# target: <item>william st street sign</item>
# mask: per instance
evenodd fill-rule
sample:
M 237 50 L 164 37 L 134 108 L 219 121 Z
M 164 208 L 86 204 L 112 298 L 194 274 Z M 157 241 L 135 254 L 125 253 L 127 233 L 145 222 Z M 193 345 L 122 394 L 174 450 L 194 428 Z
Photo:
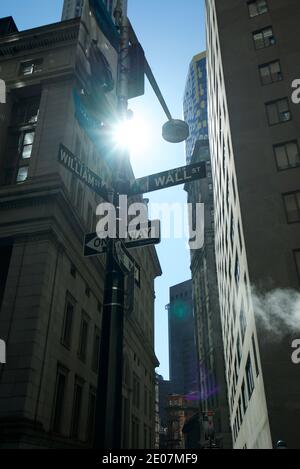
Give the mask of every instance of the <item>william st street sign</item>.
M 127 195 L 131 196 L 136 195 L 143 194 L 179 185 L 201 179 L 206 177 L 206 162 L 201 162 L 155 174 L 135 180 L 130 186 Z
M 130 184 L 126 191 L 128 196 L 131 196 L 143 194 L 187 183 L 207 177 L 206 176 L 206 162 L 201 162 L 155 174 L 137 179 Z M 59 163 L 63 165 L 68 170 L 74 174 L 93 191 L 107 201 L 108 199 L 108 188 L 106 183 L 101 178 L 85 165 L 62 144 L 60 144 L 58 158 Z
M 60 144 L 58 158 L 59 163 L 63 165 L 67 169 L 74 174 L 84 183 L 91 189 L 105 200 L 108 200 L 107 186 L 103 180 L 96 174 L 80 161 L 81 160 L 71 153 L 64 145 Z

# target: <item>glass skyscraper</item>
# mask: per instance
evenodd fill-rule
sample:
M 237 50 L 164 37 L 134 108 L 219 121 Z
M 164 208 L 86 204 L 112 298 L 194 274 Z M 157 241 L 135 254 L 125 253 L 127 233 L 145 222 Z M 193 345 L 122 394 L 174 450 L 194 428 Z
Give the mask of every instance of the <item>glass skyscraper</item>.
M 186 142 L 186 153 L 188 164 L 191 160 L 196 141 L 208 141 L 208 128 L 207 105 L 207 85 L 206 62 L 206 52 L 202 53 L 194 56 L 190 65 L 184 96 L 184 103 L 183 107 L 185 120 L 188 124 L 190 129 L 190 135 Z
M 84 0 L 64 0 L 64 3 L 62 17 L 62 21 L 67 20 L 81 16 L 83 8 Z M 99 2 L 103 2 L 107 8 L 107 9 L 112 18 L 113 16 L 114 10 L 116 6 L 117 2 L 117 0 L 98 0 Z M 127 9 L 127 0 L 123 0 L 123 7 L 126 11 Z

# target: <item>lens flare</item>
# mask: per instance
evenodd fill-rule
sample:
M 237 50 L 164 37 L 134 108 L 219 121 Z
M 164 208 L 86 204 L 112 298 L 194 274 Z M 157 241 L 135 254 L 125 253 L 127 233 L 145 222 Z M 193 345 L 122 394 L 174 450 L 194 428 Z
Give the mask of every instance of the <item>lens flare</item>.
M 113 134 L 113 139 L 116 146 L 121 149 L 126 149 L 130 151 L 135 153 L 140 150 L 144 149 L 147 144 L 148 140 L 148 136 L 147 127 L 143 121 L 139 118 L 133 117 L 132 119 L 121 121 L 115 128 Z

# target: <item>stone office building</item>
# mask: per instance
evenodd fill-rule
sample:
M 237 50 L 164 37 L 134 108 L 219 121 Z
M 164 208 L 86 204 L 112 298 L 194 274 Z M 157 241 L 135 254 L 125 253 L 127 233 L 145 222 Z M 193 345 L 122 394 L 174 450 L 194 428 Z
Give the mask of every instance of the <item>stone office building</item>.
M 20 32 L 10 20 L 8 33 L 0 37 L 0 76 L 7 84 L 7 104 L 1 105 L 0 142 L 0 336 L 7 344 L 7 363 L 0 366 L 0 448 L 84 448 L 92 445 L 101 327 L 105 258 L 84 259 L 82 246 L 85 233 L 95 231 L 96 222 L 95 211 L 101 199 L 58 163 L 58 145 L 63 144 L 109 184 L 112 178 L 112 170 L 99 133 L 92 133 L 88 124 L 96 121 L 98 109 L 92 109 L 90 95 L 97 104 L 101 97 L 97 82 L 104 83 L 103 77 L 93 75 L 95 69 L 89 61 L 91 56 L 87 51 L 97 44 L 95 52 L 97 57 L 106 49 L 112 77 L 116 78 L 117 54 L 100 31 L 92 13 L 84 26 L 80 18 Z M 123 428 L 123 448 L 154 448 L 155 410 L 155 369 L 158 364 L 154 351 L 154 280 L 161 272 L 155 248 L 148 248 L 131 251 L 141 267 L 141 281 L 128 301 L 125 322 L 124 357 L 123 414 L 120 418 Z M 100 112 L 109 107 L 113 109 L 116 101 L 115 88 L 110 87 L 110 91 L 102 98 Z M 133 177 L 129 166 L 126 171 Z

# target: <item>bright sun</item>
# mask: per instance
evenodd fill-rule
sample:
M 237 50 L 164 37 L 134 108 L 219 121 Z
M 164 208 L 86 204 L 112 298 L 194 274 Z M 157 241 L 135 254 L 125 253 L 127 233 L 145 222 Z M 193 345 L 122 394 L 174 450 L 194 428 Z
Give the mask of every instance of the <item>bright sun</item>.
M 114 140 L 118 148 L 124 149 L 128 149 L 130 153 L 135 153 L 144 149 L 147 144 L 148 140 L 148 136 L 147 127 L 141 118 L 134 117 L 133 118 L 122 122 L 117 126 L 114 132 Z

